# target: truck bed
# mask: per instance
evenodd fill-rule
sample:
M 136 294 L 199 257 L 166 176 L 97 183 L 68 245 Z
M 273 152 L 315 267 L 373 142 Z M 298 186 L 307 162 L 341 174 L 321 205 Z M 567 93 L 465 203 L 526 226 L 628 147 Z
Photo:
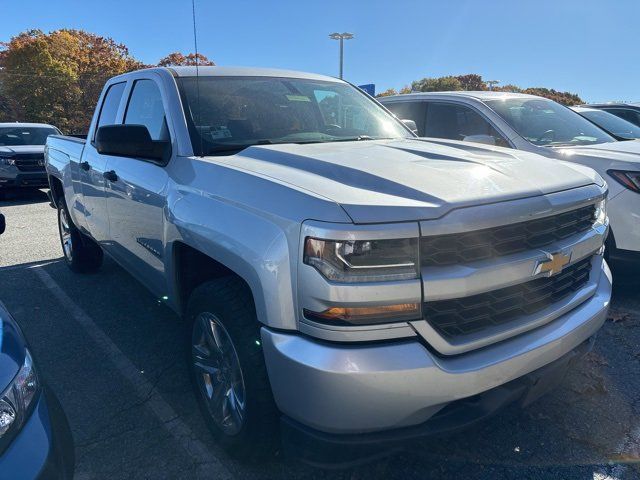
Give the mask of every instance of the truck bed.
M 47 172 L 55 177 L 62 178 L 62 173 L 71 161 L 78 163 L 80 161 L 86 140 L 79 137 L 58 135 L 52 135 L 47 138 L 45 154 L 45 161 Z

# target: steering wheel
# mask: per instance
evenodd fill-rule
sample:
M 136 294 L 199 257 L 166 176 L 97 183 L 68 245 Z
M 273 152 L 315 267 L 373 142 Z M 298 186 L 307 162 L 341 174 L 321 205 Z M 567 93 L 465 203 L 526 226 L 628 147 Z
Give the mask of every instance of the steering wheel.
M 555 139 L 555 132 L 553 129 L 549 129 L 544 132 L 540 138 L 540 141 L 545 141 L 553 142 Z

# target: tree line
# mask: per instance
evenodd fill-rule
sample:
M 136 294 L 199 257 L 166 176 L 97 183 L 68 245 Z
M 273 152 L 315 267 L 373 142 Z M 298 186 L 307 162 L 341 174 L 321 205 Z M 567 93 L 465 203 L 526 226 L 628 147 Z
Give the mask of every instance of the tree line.
M 398 91 L 392 88 L 378 94 L 379 97 L 416 92 L 461 91 L 485 91 L 490 89 L 487 81 L 483 80 L 482 76 L 477 74 L 468 74 L 464 75 L 436 77 L 427 77 L 412 82 L 410 86 L 405 86 Z M 493 86 L 491 90 L 496 91 L 522 93 L 545 97 L 567 106 L 579 105 L 585 103 L 576 93 L 564 92 L 542 87 L 537 87 L 521 88 L 512 84 L 508 84 L 503 86 Z
M 88 128 L 97 101 L 104 84 L 108 78 L 137 69 L 153 66 L 145 64 L 132 56 L 125 45 L 111 39 L 80 30 L 62 29 L 47 33 L 37 30 L 26 31 L 12 38 L 7 42 L 0 42 L 0 122 L 28 121 L 53 124 L 66 133 L 84 133 Z M 158 61 L 158 66 L 196 65 L 196 55 L 192 53 L 186 55 L 174 51 Z M 215 65 L 206 56 L 198 54 L 197 60 L 200 65 Z
M 40 30 L 30 30 L 13 37 L 7 42 L 0 42 L 0 122 L 28 121 L 53 124 L 66 133 L 84 133 L 88 128 L 94 108 L 105 81 L 111 77 L 134 70 L 155 65 L 147 65 L 133 57 L 126 46 L 111 39 L 80 30 L 70 29 L 61 29 L 46 33 Z M 488 83 L 477 73 L 457 76 L 429 77 L 417 80 L 397 91 L 392 88 L 377 95 L 382 96 L 418 92 L 473 90 L 489 90 Z M 519 92 L 546 97 L 566 105 L 575 105 L 584 103 L 578 95 L 546 88 L 521 88 L 514 85 L 493 86 L 494 91 Z M 173 52 L 158 61 L 157 66 L 195 65 L 197 60 L 200 65 L 215 65 L 206 56 Z

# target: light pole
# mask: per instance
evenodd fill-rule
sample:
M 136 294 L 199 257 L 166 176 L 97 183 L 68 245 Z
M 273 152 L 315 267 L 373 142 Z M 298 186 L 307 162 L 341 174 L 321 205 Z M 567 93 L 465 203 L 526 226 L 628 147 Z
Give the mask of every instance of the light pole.
M 329 38 L 335 40 L 339 40 L 340 44 L 340 53 L 339 74 L 339 78 L 342 79 L 343 77 L 343 49 L 344 51 L 343 44 L 344 40 L 354 39 L 354 35 L 351 33 L 345 32 L 343 33 L 333 33 L 329 35 Z
M 489 91 L 492 91 L 494 85 L 496 85 L 501 82 L 497 80 L 490 80 L 486 81 L 486 83 L 489 87 Z

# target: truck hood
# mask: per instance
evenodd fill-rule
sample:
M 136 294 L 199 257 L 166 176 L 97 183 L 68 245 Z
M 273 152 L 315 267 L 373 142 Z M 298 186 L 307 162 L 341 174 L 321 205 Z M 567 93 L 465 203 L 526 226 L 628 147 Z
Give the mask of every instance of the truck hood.
M 27 145 L 23 146 L 0 146 L 0 153 L 10 154 L 17 153 L 30 153 L 28 154 L 43 153 L 44 151 L 44 145 Z
M 558 151 L 569 160 L 575 161 L 575 156 L 606 158 L 604 159 L 634 163 L 640 167 L 640 140 L 630 140 L 628 141 L 621 141 L 609 142 L 588 146 L 562 147 L 558 147 Z
M 498 147 L 487 147 L 452 141 L 436 142 L 409 139 L 324 143 L 302 145 L 292 144 L 250 147 L 222 161 L 231 167 L 250 171 L 337 202 L 356 223 L 392 222 L 422 220 L 437 218 L 456 208 L 536 196 L 602 182 L 601 178 L 592 170 L 529 153 Z

